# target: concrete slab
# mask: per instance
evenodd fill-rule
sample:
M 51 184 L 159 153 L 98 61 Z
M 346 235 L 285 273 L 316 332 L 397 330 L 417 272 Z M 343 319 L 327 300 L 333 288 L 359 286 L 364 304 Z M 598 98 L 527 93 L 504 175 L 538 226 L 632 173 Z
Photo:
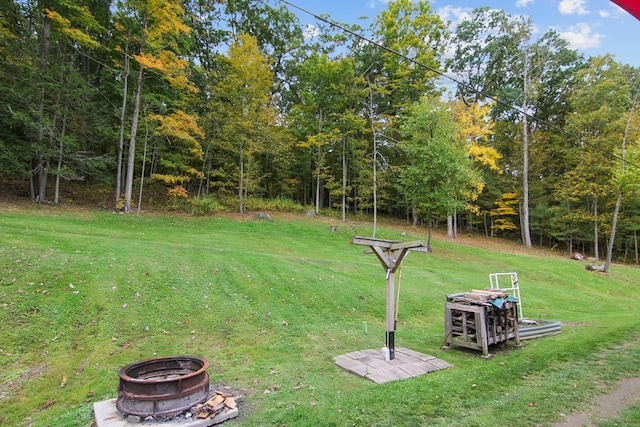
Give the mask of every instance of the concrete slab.
M 96 427 L 131 427 L 135 426 L 142 427 L 209 427 L 223 422 L 227 420 L 238 416 L 238 408 L 224 410 L 213 418 L 203 419 L 198 419 L 194 417 L 189 419 L 181 417 L 173 420 L 163 421 L 139 421 L 134 417 L 130 419 L 116 409 L 116 398 L 94 403 L 94 414 L 96 423 Z
M 395 359 L 386 362 L 381 349 L 372 349 L 361 351 L 357 351 L 343 355 L 334 358 L 335 363 L 342 368 L 361 377 L 366 378 L 377 383 L 385 383 L 391 381 L 405 379 L 427 374 L 431 372 L 449 368 L 454 366 L 443 360 L 406 348 L 395 348 Z

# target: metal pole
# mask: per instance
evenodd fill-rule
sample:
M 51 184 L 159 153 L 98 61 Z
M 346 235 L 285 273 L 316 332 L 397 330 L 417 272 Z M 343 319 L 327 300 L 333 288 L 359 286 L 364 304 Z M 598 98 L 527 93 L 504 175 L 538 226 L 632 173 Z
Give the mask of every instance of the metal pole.
M 386 324 L 387 328 L 386 337 L 386 345 L 389 351 L 391 361 L 395 358 L 394 336 L 395 330 L 395 306 L 394 302 L 395 294 L 395 283 L 394 279 L 395 275 L 391 273 L 391 268 L 387 272 L 386 313 Z

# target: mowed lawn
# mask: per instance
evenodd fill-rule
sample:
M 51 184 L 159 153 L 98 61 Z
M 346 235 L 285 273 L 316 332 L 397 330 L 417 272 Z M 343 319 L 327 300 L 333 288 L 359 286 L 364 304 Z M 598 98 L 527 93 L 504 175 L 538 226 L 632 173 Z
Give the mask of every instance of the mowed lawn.
M 585 262 L 570 260 L 565 254 L 495 245 L 480 237 L 475 245 L 436 237 L 432 253 L 410 253 L 403 262 L 396 345 L 441 358 L 455 367 L 415 378 L 379 385 L 338 368 L 333 357 L 365 348 L 382 348 L 385 334 L 385 271 L 375 256 L 350 243 L 351 236 L 372 236 L 371 224 L 272 213 L 272 220 L 257 220 L 253 215 L 197 217 L 148 214 L 126 215 L 100 211 L 6 205 L 0 207 L 0 426 L 89 426 L 94 402 L 116 397 L 119 368 L 132 362 L 156 356 L 192 355 L 209 359 L 211 380 L 217 387 L 230 389 L 238 396 L 240 416 L 227 424 L 241 426 L 545 426 L 562 419 L 562 415 L 584 408 L 595 394 L 604 392 L 620 378 L 640 376 L 640 267 L 613 265 L 610 275 L 585 271 Z M 494 357 L 485 360 L 479 352 L 443 348 L 445 295 L 489 286 L 489 273 L 518 272 L 525 317 L 562 321 L 562 334 L 491 349 Z M 380 226 L 376 237 L 406 241 L 426 239 L 424 228 Z M 614 426 L 635 422 L 639 410 L 633 409 Z

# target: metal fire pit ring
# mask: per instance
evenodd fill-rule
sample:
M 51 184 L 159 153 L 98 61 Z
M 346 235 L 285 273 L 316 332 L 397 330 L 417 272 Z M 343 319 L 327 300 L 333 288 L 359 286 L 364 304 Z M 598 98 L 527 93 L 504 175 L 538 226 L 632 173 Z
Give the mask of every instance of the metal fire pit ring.
M 136 415 L 141 417 L 156 416 L 171 416 L 187 410 L 197 404 L 204 402 L 208 399 L 210 379 L 206 371 L 210 365 L 206 359 L 189 356 L 170 356 L 148 359 L 132 363 L 120 369 L 118 373 L 120 378 L 116 403 L 116 409 L 126 415 Z

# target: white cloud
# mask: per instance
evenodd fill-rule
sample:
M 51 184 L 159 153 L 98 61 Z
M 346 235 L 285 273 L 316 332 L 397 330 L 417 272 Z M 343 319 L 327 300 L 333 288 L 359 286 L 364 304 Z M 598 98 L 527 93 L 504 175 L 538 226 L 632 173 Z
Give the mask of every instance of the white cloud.
M 610 16 L 614 17 L 618 17 L 628 15 L 628 13 L 625 9 L 620 6 L 619 7 L 616 3 L 610 2 L 610 6 L 611 14 Z
M 370 0 L 368 1 L 367 2 L 367 7 L 372 8 L 370 9 L 375 9 L 378 3 L 379 3 L 385 6 L 389 3 L 390 0 Z
M 586 0 L 561 0 L 558 6 L 559 12 L 564 15 L 584 15 L 589 13 L 587 9 L 585 4 Z
M 529 4 L 534 2 L 536 0 L 517 0 L 516 5 L 516 7 L 521 8 L 527 7 Z
M 304 26 L 303 33 L 304 37 L 307 41 L 313 39 L 319 35 L 319 31 L 317 27 L 311 24 L 307 24 Z
M 603 18 L 607 18 L 611 16 L 610 12 L 606 10 L 599 10 L 598 15 Z
M 600 47 L 603 35 L 596 33 L 592 33 L 591 27 L 585 23 L 579 23 L 568 28 L 568 31 L 563 32 L 559 32 L 560 36 L 567 41 L 572 49 L 583 50 Z
M 445 23 L 451 20 L 452 27 L 455 28 L 461 21 L 469 19 L 471 16 L 472 8 L 455 7 L 448 5 L 438 9 L 437 13 L 440 17 Z

